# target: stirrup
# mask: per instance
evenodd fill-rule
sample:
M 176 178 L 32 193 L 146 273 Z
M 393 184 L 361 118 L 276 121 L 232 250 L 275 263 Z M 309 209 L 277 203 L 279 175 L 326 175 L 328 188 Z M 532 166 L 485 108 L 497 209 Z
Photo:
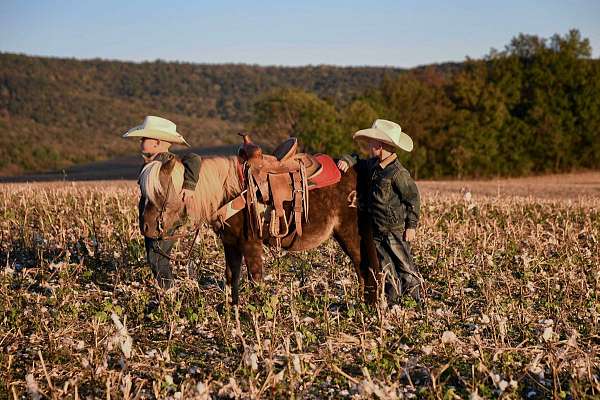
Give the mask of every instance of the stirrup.
M 279 239 L 286 236 L 289 232 L 289 224 L 286 217 L 285 212 L 281 217 L 277 217 L 276 210 L 273 209 L 271 212 L 270 229 L 270 233 L 272 237 Z M 283 219 L 285 231 L 281 231 L 280 219 Z

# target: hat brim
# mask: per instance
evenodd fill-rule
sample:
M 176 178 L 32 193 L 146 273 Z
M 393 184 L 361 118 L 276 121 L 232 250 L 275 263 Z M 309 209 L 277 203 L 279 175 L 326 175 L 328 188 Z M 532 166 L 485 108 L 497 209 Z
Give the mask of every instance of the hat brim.
M 159 130 L 151 129 L 141 129 L 138 127 L 133 128 L 123 135 L 123 138 L 138 137 L 143 137 L 156 139 L 166 141 L 171 143 L 184 145 L 188 147 L 191 147 L 182 136 L 178 133 L 174 134 L 172 133 Z
M 375 128 L 370 128 L 366 129 L 360 130 L 353 135 L 353 139 L 357 141 L 377 140 L 381 142 L 403 150 L 409 152 L 411 152 L 413 148 L 413 142 L 411 138 L 405 133 L 401 131 L 398 142 L 394 141 L 390 137 L 385 131 Z

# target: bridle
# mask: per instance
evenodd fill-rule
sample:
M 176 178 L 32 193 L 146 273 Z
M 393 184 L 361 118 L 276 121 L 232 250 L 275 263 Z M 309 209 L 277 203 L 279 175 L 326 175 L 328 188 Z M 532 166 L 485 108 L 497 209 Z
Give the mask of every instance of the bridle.
M 164 257 L 174 262 L 189 263 L 192 254 L 193 248 L 200 231 L 200 225 L 194 225 L 195 231 L 191 231 L 186 233 L 174 234 L 164 236 L 164 213 L 166 212 L 171 186 L 173 186 L 173 182 L 170 182 L 165 195 L 156 220 L 158 236 L 153 242 L 152 246 L 154 251 Z M 191 236 L 191 232 L 194 232 L 194 238 L 190 245 L 190 247 L 185 258 L 178 259 L 169 255 L 158 246 L 158 240 L 176 240 Z M 173 232 L 182 226 L 182 225 L 174 226 Z

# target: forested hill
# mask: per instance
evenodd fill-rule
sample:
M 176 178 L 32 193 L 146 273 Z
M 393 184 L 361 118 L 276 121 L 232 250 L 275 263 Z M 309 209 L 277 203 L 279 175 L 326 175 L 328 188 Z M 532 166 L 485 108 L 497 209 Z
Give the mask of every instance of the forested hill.
M 268 67 L 236 64 L 214 65 L 156 61 L 139 63 L 98 60 L 83 60 L 37 57 L 0 53 L 0 127 L 3 132 L 0 144 L 0 175 L 61 168 L 72 163 L 96 160 L 132 151 L 135 145 L 118 137 L 128 128 L 140 122 L 145 115 L 165 116 L 176 122 L 190 142 L 197 146 L 215 146 L 237 139 L 234 133 L 251 119 L 252 107 L 258 97 L 276 88 L 291 87 L 307 91 L 336 104 L 342 103 L 370 88 L 380 85 L 385 75 L 396 76 L 402 71 L 394 68 L 317 66 L 295 67 Z
M 75 163 L 101 160 L 136 151 L 136 143 L 119 138 L 123 132 L 142 121 L 144 115 L 161 115 L 174 121 L 193 146 L 210 147 L 239 142 L 236 132 L 244 128 L 256 130 L 258 142 L 271 144 L 290 135 L 298 136 L 305 149 L 337 155 L 356 149 L 351 140 L 352 131 L 367 127 L 378 117 L 399 122 L 415 143 L 413 153 L 401 153 L 401 160 L 416 178 L 513 176 L 600 168 L 600 62 L 592 57 L 591 43 L 575 29 L 563 35 L 557 34 L 547 38 L 522 34 L 515 37 L 500 51 L 493 50 L 482 59 L 467 59 L 464 63 L 426 66 L 404 71 L 392 68 L 311 66 L 294 68 L 239 65 L 207 65 L 159 62 L 135 63 L 95 60 L 83 61 L 0 54 L 0 176 L 60 169 Z

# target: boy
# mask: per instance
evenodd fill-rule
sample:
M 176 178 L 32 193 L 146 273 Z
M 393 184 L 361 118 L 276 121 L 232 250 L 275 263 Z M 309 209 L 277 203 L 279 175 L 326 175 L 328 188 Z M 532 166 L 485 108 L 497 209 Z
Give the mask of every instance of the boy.
M 400 149 L 411 152 L 413 145 L 412 140 L 395 122 L 379 119 L 373 123 L 372 128 L 357 131 L 352 138 L 371 156 L 366 160 L 360 160 L 354 155 L 344 155 L 338 163 L 338 167 L 343 173 L 355 165 L 358 173 L 358 189 L 359 211 L 366 215 L 371 226 L 365 228 L 373 232 L 373 238 L 380 263 L 382 273 L 386 274 L 385 294 L 389 303 L 396 303 L 402 295 L 408 294 L 421 306 L 419 290 L 421 278 L 412 258 L 410 244 L 415 237 L 419 218 L 420 198 L 418 188 L 407 170 L 402 166 L 397 157 L 396 150 Z
M 140 149 L 145 163 L 152 161 L 160 161 L 164 163 L 176 156 L 170 152 L 170 147 L 174 144 L 179 144 L 190 147 L 181 134 L 176 131 L 176 124 L 164 118 L 153 116 L 147 116 L 142 124 L 131 129 L 122 136 L 125 138 L 136 137 L 140 138 Z M 169 259 L 156 251 L 155 245 L 159 247 L 162 253 L 169 254 L 175 240 L 157 240 L 144 237 L 147 259 L 151 266 L 155 277 L 162 288 L 170 288 L 172 284 L 172 275 Z M 181 158 L 185 168 L 182 195 L 182 201 L 189 207 L 194 205 L 192 201 L 198 179 L 201 159 L 198 155 L 191 153 Z M 142 197 L 139 204 L 139 215 L 141 223 L 146 200 Z

